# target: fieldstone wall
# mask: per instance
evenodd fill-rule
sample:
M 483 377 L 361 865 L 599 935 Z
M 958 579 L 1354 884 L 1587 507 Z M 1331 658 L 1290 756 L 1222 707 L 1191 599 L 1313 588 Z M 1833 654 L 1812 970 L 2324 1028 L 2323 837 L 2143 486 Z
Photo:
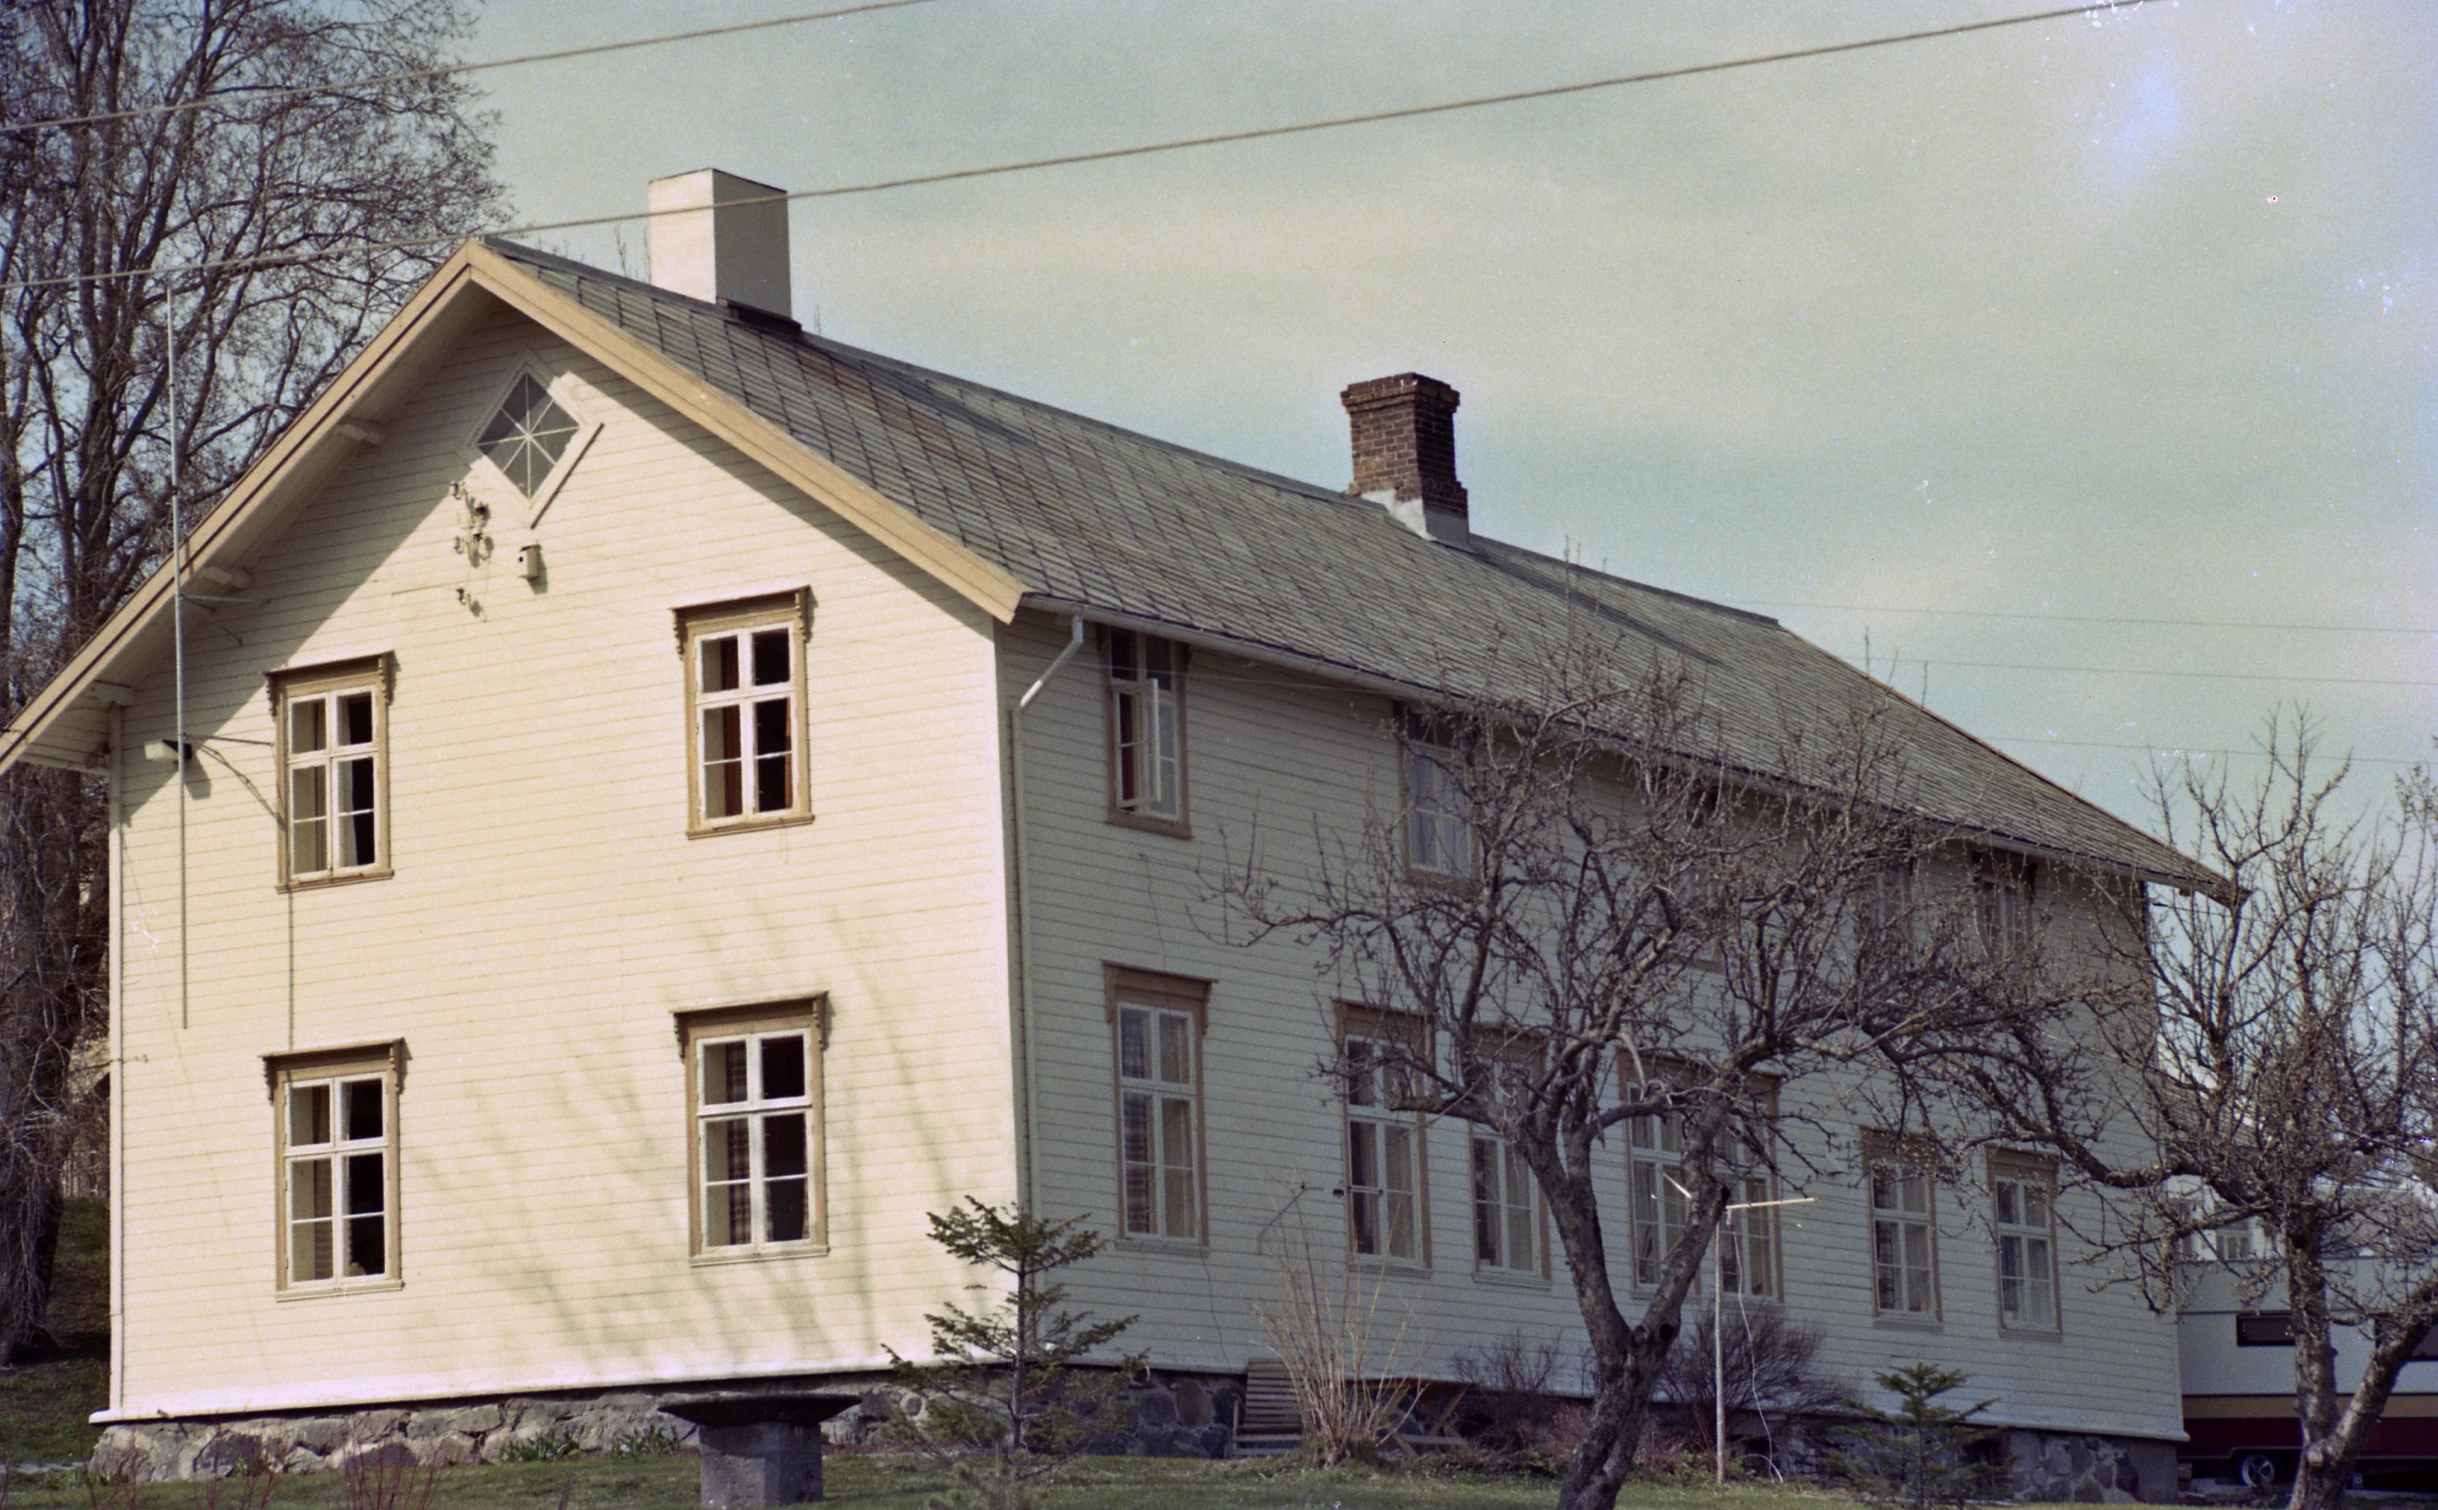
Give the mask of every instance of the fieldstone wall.
M 516 1397 L 422 1408 L 376 1409 L 345 1413 L 126 1423 L 107 1427 L 90 1463 L 95 1473 L 141 1481 L 219 1478 L 262 1464 L 287 1474 L 342 1470 L 352 1462 L 446 1466 L 474 1462 L 500 1462 L 525 1454 L 603 1453 L 658 1438 L 688 1449 L 696 1436 L 693 1425 L 658 1411 L 658 1394 L 623 1392 L 584 1397 Z
M 696 1450 L 696 1427 L 657 1409 L 661 1400 L 719 1387 L 694 1384 L 682 1390 L 510 1397 L 347 1412 L 120 1423 L 107 1427 L 89 1465 L 96 1474 L 142 1481 L 220 1478 L 263 1464 L 283 1473 L 339 1472 L 351 1464 L 445 1466 L 547 1455 L 599 1454 L 666 1442 L 687 1453 Z M 1118 1455 L 1218 1458 L 1231 1454 L 1242 1388 L 1241 1377 L 1157 1371 L 1128 1393 L 1127 1427 L 1092 1449 Z M 869 1379 L 791 1380 L 784 1387 L 863 1391 L 863 1403 L 823 1425 L 825 1439 L 839 1445 L 878 1445 L 894 1409 L 920 1416 L 923 1400 Z
M 2101 1435 L 2057 1434 L 2021 1430 L 2005 1432 L 2002 1446 L 2012 1498 L 2021 1502 L 2139 1504 L 2141 1477 L 2131 1445 Z
M 1110 1455 L 1221 1458 L 1231 1455 L 1243 1386 L 1241 1376 L 1183 1373 L 1156 1369 L 1126 1395 L 1127 1419 L 1124 1429 L 1089 1443 L 1089 1451 Z M 860 1405 L 825 1424 L 828 1441 L 843 1445 L 888 1446 L 887 1425 L 899 1414 L 919 1422 L 927 1403 L 918 1393 L 893 1387 L 869 1390 Z

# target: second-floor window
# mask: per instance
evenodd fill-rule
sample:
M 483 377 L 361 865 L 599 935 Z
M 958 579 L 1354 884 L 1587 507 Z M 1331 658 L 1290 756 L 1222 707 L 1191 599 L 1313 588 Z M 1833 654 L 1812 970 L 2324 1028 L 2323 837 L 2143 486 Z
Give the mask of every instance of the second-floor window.
M 387 874 L 386 755 L 386 678 L 378 661 L 282 675 L 274 681 L 281 764 L 282 881 L 292 885 Z
M 1460 779 L 1460 753 L 1455 745 L 1453 730 L 1444 721 L 1407 716 L 1401 741 L 1405 814 L 1406 861 L 1414 870 L 1440 876 L 1466 876 L 1474 870 L 1470 807 Z
M 2023 954 L 2033 943 L 2033 875 L 2028 863 L 2012 856 L 1983 855 L 1975 862 L 1973 880 L 1977 931 L 1983 948 L 1993 956 L 2003 957 Z
M 686 612 L 682 619 L 690 719 L 691 829 L 697 833 L 795 820 L 810 814 L 805 789 L 802 599 L 788 596 Z
M 1113 818 L 1161 828 L 1182 829 L 1186 821 L 1183 690 L 1184 650 L 1169 640 L 1125 630 L 1110 630 L 1107 643 Z

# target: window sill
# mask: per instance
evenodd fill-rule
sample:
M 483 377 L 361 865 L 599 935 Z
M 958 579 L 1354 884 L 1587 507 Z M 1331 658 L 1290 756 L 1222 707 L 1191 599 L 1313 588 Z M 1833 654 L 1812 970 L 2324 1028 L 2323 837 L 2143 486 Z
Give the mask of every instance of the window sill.
M 1181 839 L 1191 840 L 1192 836 L 1189 820 L 1182 818 L 1171 819 L 1129 812 L 1122 809 L 1112 808 L 1107 813 L 1106 820 L 1110 825 L 1140 831 L 1158 833 Z
M 1350 1254 L 1346 1264 L 1351 1272 L 1400 1281 L 1427 1282 L 1433 1275 L 1428 1261 L 1417 1259 L 1402 1259 Z
M 2003 1340 L 2051 1344 L 2063 1344 L 2062 1328 L 2015 1327 L 2000 1321 L 1999 1334 Z
M 404 1289 L 404 1280 L 397 1278 L 382 1278 L 345 1282 L 315 1282 L 281 1289 L 275 1293 L 275 1301 L 284 1303 L 393 1292 Z
M 1480 888 L 1479 878 L 1469 870 L 1464 872 L 1443 871 L 1415 865 L 1408 861 L 1403 868 L 1406 882 L 1412 886 L 1453 896 L 1465 897 L 1477 894 Z
M 384 866 L 370 869 L 342 874 L 319 875 L 303 879 L 283 879 L 277 883 L 276 889 L 281 892 L 290 893 L 341 887 L 360 883 L 390 879 L 395 873 L 390 867 Z
M 1509 1288 L 1538 1291 L 1546 1291 L 1552 1288 L 1552 1281 L 1546 1277 L 1527 1272 L 1481 1267 L 1477 1267 L 1473 1275 L 1474 1282 Z
M 690 825 L 685 835 L 690 839 L 701 839 L 739 833 L 758 832 L 811 824 L 815 816 L 808 811 L 708 825 L 696 823 Z
M 801 1244 L 744 1249 L 732 1252 L 726 1251 L 697 1252 L 690 1255 L 690 1266 L 698 1268 L 713 1268 L 740 1265 L 827 1257 L 831 1247 L 825 1242 L 809 1242 Z
M 1915 1316 L 1898 1313 L 1875 1313 L 1872 1324 L 1878 1328 L 1910 1332 L 1943 1332 L 1943 1319 L 1936 1316 Z

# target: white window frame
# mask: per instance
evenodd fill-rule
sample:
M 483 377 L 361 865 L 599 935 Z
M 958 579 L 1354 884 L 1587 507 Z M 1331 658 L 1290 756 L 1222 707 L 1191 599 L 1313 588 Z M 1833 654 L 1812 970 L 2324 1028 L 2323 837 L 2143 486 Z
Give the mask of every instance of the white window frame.
M 1188 664 L 1187 648 L 1174 640 L 1113 627 L 1105 635 L 1111 821 L 1181 835 L 1188 833 L 1185 685 Z
M 1344 1119 L 1344 1183 L 1349 1254 L 1361 1260 L 1418 1268 L 1428 1266 L 1427 1177 L 1424 1124 L 1418 1113 L 1407 1109 L 1401 1078 L 1393 1067 L 1382 1069 L 1372 1045 L 1408 1046 L 1419 1041 L 1419 1028 L 1381 1014 L 1350 1009 L 1342 1011 L 1340 1041 Z
M 1111 1029 L 1115 1094 L 1117 1232 L 1122 1242 L 1202 1248 L 1208 1242 L 1202 1044 L 1207 1025 L 1207 983 L 1111 966 L 1107 971 L 1107 997 Z M 1130 1040 L 1141 1053 L 1129 1054 Z
M 403 1045 L 395 1043 L 265 1057 L 265 1067 L 273 1104 L 276 1197 L 275 1290 L 286 1298 L 396 1288 L 402 1284 L 398 1115 Z M 304 1273 L 321 1263 L 299 1263 L 300 1247 L 316 1227 L 322 1229 L 329 1274 Z M 378 1117 L 378 1126 L 367 1132 L 360 1123 L 366 1109 Z M 317 1125 L 308 1109 L 318 1100 L 320 1138 L 309 1136 Z M 367 1158 L 380 1161 L 368 1183 L 363 1174 Z M 366 1233 L 366 1222 L 378 1222 L 377 1232 Z
M 810 613 L 808 590 L 679 609 L 677 631 L 685 689 L 688 834 L 695 837 L 806 822 L 811 819 L 806 682 Z M 735 711 L 735 754 L 717 765 L 736 766 L 739 812 L 715 812 L 713 784 L 718 775 L 706 753 L 705 716 Z M 787 783 L 785 803 L 764 807 L 762 783 L 772 757 L 764 742 L 772 732 L 783 732 L 789 743 L 780 766 Z M 713 645 L 735 644 L 735 686 L 705 689 L 705 654 Z M 783 644 L 789 664 L 781 681 L 755 681 L 759 653 L 768 644 Z M 784 699 L 780 717 L 767 728 L 761 710 Z
M 696 1260 L 710 1262 L 819 1255 L 827 1248 L 825 1154 L 822 1077 L 826 1030 L 826 998 L 814 998 L 684 1013 L 677 1018 L 686 1081 L 690 1251 Z M 803 1084 L 797 1095 L 768 1095 L 765 1044 L 801 1044 Z M 768 1168 L 771 1127 L 801 1119 L 804 1171 L 774 1174 Z M 773 1186 L 803 1180 L 802 1231 L 793 1238 L 772 1236 Z M 742 1098 L 713 1100 L 708 1092 L 714 1051 L 741 1050 L 746 1082 Z M 746 1194 L 746 1240 L 713 1241 L 716 1192 L 737 1190 Z M 713 1134 L 715 1126 L 743 1123 L 746 1167 L 742 1178 L 730 1177 L 721 1154 L 734 1144 Z
M 386 877 L 392 873 L 388 756 L 391 662 L 386 655 L 326 665 L 282 670 L 270 678 L 278 766 L 278 880 L 283 890 Z M 347 825 L 358 833 L 369 828 L 374 852 L 370 860 L 342 864 L 341 823 L 355 814 L 363 823 Z M 367 739 L 342 741 L 342 711 L 360 699 L 371 722 Z M 305 865 L 298 848 L 305 823 L 319 825 L 321 865 Z M 366 793 L 342 793 L 353 781 L 352 772 L 369 768 L 369 807 L 341 805 Z M 299 722 L 308 711 L 319 714 L 320 744 L 300 749 Z M 301 812 L 300 783 L 310 779 L 318 785 L 318 814 Z
M 1430 876 L 1461 879 L 1475 874 L 1474 828 L 1456 772 L 1461 756 L 1442 721 L 1408 711 L 1402 718 L 1400 761 L 1404 816 L 1403 833 L 1406 863 L 1411 870 Z
M 1875 1315 L 1885 1318 L 1934 1322 L 1941 1318 L 1935 1171 L 1927 1159 L 1895 1142 L 1885 1142 L 1867 1152 L 1864 1186 L 1869 1223 L 1872 1294 Z M 1908 1190 L 1919 1190 L 1919 1208 L 1908 1205 Z
M 1994 1160 L 1990 1169 L 1993 1227 L 2000 1325 L 2004 1331 L 2055 1334 L 2062 1329 L 2055 1232 L 2055 1182 L 2053 1169 L 2033 1161 Z
M 492 388 L 459 445 L 458 454 L 469 467 L 466 480 L 485 501 L 502 508 L 525 528 L 536 527 L 603 428 L 578 395 L 578 385 L 571 374 L 552 375 L 531 353 L 521 353 L 508 373 Z M 574 422 L 575 431 L 533 493 L 528 494 L 482 450 L 481 438 L 522 381 L 530 379 Z

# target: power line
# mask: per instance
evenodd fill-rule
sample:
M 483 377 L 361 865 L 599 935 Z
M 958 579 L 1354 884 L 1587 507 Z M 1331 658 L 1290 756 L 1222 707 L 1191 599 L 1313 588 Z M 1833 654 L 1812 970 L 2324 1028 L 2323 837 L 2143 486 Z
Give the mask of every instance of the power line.
M 2177 745 L 2171 743 L 2149 744 L 2065 739 L 2047 736 L 1985 735 L 1980 737 L 1993 744 L 2037 744 L 2141 752 L 2158 756 L 2195 755 L 2238 758 L 2259 757 L 2265 753 L 2261 750 L 2211 749 Z M 2353 764 L 2404 767 L 2427 764 L 2423 761 L 2353 755 L 2342 757 Z
M 2108 0 L 1976 22 L 1481 96 L 1126 146 L 1054 155 L 976 167 L 897 176 L 848 185 L 725 201 L 732 206 L 828 199 L 1138 157 L 1466 111 L 1938 39 L 2118 9 L 2136 9 L 2141 1 L 2122 7 Z M 406 250 L 457 240 L 457 236 L 435 235 L 353 245 L 332 253 L 277 254 L 186 264 L 175 272 L 304 265 L 326 256 Z M 629 212 L 532 223 L 486 234 L 513 236 L 614 225 L 695 210 Z M 156 270 L 147 268 L 0 283 L 0 291 L 144 277 Z
M 2112 668 L 2024 663 L 2009 663 L 1916 658 L 1911 665 L 1975 669 L 2001 669 L 2033 672 L 2167 678 L 2218 679 L 2337 686 L 2373 686 L 2418 688 L 2438 688 L 2438 682 L 2402 679 L 2354 678 L 2136 668 Z
M 0 124 L 0 130 L 15 133 L 183 113 L 234 99 L 263 102 L 598 55 L 738 34 L 929 3 L 934 0 L 873 0 L 859 4 L 768 19 L 468 63 L 441 65 L 331 83 L 272 88 L 217 91 L 183 102 L 45 119 L 11 125 Z
M 2122 626 L 2215 628 L 2291 632 L 2348 633 L 2438 636 L 2438 627 L 2337 625 L 2025 613 L 1987 610 L 1938 609 L 1878 604 L 1847 604 L 1737 599 L 1736 606 L 1747 607 L 1980 618 Z

